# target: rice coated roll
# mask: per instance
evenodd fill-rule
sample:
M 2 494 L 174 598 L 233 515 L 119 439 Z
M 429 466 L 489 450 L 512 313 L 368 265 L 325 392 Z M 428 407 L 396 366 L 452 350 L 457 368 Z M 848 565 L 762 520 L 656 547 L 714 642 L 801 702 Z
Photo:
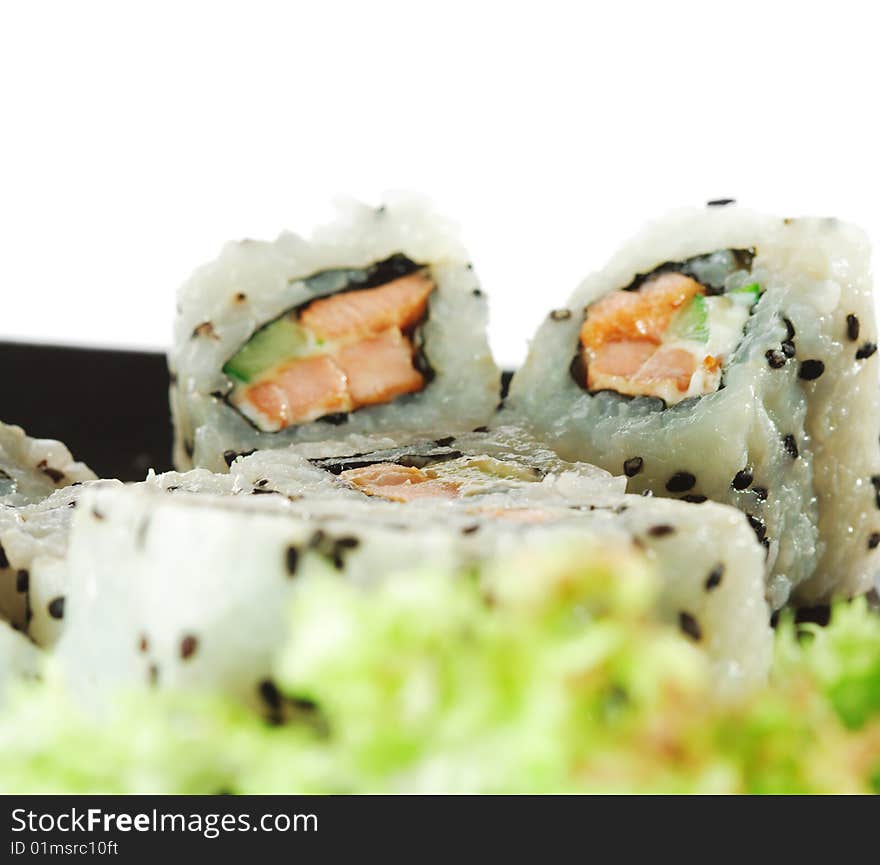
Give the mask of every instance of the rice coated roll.
M 663 586 L 656 615 L 679 626 L 711 659 L 719 693 L 736 693 L 766 678 L 770 654 L 769 610 L 763 596 L 764 555 L 741 513 L 710 504 L 700 516 L 685 504 L 618 495 L 593 506 L 539 508 L 533 504 L 510 507 L 506 515 L 436 507 L 428 516 L 422 506 L 365 497 L 360 503 L 327 497 L 294 501 L 279 495 L 216 495 L 142 486 L 86 490 L 75 513 L 67 563 L 65 625 L 58 649 L 72 691 L 98 707 L 107 693 L 121 685 L 145 683 L 164 688 L 218 688 L 259 709 L 278 712 L 285 707 L 265 705 L 274 652 L 283 640 L 287 611 L 296 601 L 297 586 L 314 574 L 334 574 L 368 590 L 391 573 L 418 579 L 420 567 L 472 578 L 501 556 L 529 555 L 532 550 L 582 544 L 584 550 L 623 551 L 659 572 Z
M 172 377 L 171 400 L 176 432 L 175 463 L 181 469 L 197 466 L 223 471 L 223 454 L 353 434 L 389 431 L 429 434 L 435 429 L 465 430 L 487 423 L 497 405 L 500 377 L 486 338 L 487 304 L 469 260 L 453 229 L 418 202 L 394 200 L 377 209 L 354 203 L 341 213 L 337 221 L 316 231 L 310 241 L 285 233 L 272 243 L 248 240 L 227 245 L 216 261 L 199 269 L 180 290 L 170 366 Z
M 880 497 L 877 341 L 868 240 L 860 230 L 833 219 L 779 219 L 729 207 L 680 211 L 652 224 L 623 247 L 603 270 L 584 280 L 565 308 L 552 311 L 533 340 L 527 362 L 514 378 L 503 417 L 523 423 L 567 459 L 588 461 L 629 478 L 629 489 L 699 503 L 709 498 L 743 510 L 767 553 L 769 569 L 768 598 L 777 609 L 793 594 L 800 603 L 820 603 L 835 593 L 851 595 L 868 590 L 880 571 Z

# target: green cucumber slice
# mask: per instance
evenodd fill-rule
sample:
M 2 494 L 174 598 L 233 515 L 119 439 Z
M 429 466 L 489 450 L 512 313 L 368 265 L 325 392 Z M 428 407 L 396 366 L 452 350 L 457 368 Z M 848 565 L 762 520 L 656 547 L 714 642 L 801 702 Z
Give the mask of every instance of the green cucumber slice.
M 285 360 L 304 355 L 314 349 L 316 343 L 314 337 L 288 314 L 257 331 L 251 338 L 223 367 L 224 373 L 244 383 L 250 382 L 262 372 L 275 366 Z
M 708 342 L 709 337 L 708 314 L 707 302 L 705 296 L 699 294 L 694 296 L 688 304 L 676 313 L 667 330 L 667 335 L 682 340 L 694 341 L 704 343 Z

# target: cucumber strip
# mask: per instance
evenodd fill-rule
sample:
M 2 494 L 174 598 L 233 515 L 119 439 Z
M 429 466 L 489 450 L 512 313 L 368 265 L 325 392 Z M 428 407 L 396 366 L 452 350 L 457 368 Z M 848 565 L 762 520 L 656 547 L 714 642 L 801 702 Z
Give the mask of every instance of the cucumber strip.
M 315 346 L 315 341 L 311 334 L 288 315 L 287 315 L 257 331 L 251 338 L 223 367 L 223 372 L 242 383 L 249 383 L 262 372 L 275 366 L 284 361 L 311 353 Z
M 698 294 L 693 297 L 690 303 L 679 311 L 672 320 L 666 334 L 678 339 L 706 343 L 709 338 L 708 313 L 706 297 Z

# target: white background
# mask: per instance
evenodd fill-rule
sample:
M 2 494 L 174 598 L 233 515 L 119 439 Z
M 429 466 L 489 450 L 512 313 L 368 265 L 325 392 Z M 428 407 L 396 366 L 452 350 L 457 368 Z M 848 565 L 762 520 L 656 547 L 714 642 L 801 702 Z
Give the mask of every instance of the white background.
M 502 363 L 517 363 L 538 320 L 647 218 L 676 205 L 725 196 L 784 215 L 833 214 L 860 223 L 880 239 L 878 104 L 880 97 L 880 35 L 870 3 L 481 3 L 475 2 L 136 3 L 131 2 L 3 3 L 0 17 L 0 338 L 160 348 L 168 344 L 175 287 L 228 238 L 273 237 L 283 228 L 304 232 L 329 215 L 332 198 L 349 194 L 376 203 L 387 188 L 424 192 L 459 223 L 492 304 L 492 341 Z

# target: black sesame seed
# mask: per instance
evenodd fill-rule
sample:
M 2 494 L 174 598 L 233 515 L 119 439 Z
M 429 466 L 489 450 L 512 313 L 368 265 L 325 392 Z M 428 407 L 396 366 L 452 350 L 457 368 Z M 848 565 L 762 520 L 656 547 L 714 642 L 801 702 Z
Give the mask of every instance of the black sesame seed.
M 268 483 L 268 479 L 266 478 L 262 478 L 257 481 L 255 485 L 256 487 L 261 488 L 265 487 Z
M 850 341 L 857 341 L 860 334 L 860 320 L 853 314 L 849 314 L 846 319 L 847 329 L 847 336 Z
M 472 432 L 477 433 L 487 433 L 490 429 L 486 426 L 480 426 L 473 429 Z
M 880 532 L 874 532 L 869 535 L 868 542 L 868 549 L 873 550 L 880 546 Z
M 824 361 L 813 359 L 803 361 L 800 365 L 799 376 L 802 380 L 810 381 L 818 379 L 825 372 L 825 366 Z
M 790 359 L 796 356 L 796 347 L 793 341 L 789 340 L 782 341 L 781 348 L 782 352 L 786 357 Z
M 341 549 L 346 550 L 355 549 L 360 545 L 360 541 L 357 537 L 351 536 L 342 536 L 335 540 L 335 545 Z
M 285 554 L 285 562 L 288 575 L 293 576 L 297 573 L 300 555 L 298 549 L 293 545 L 287 547 Z
M 550 314 L 551 320 L 556 321 L 561 321 L 565 320 L 570 319 L 572 314 L 571 310 L 565 308 L 553 310 Z
M 657 538 L 666 537 L 676 532 L 673 526 L 666 524 L 660 524 L 649 528 L 647 533 L 650 537 Z
M 719 563 L 709 574 L 706 579 L 704 585 L 706 591 L 711 591 L 720 585 L 725 571 L 725 566 Z
M 763 487 L 753 487 L 752 491 L 758 501 L 763 502 L 767 500 L 768 496 L 768 492 L 767 488 Z
M 793 340 L 796 334 L 796 331 L 790 319 L 784 316 L 783 321 L 785 325 L 787 330 L 787 341 Z
M 17 570 L 16 577 L 16 591 L 19 593 L 24 593 L 28 591 L 29 587 L 29 572 L 25 569 Z
M 643 457 L 633 457 L 626 460 L 623 465 L 624 473 L 627 477 L 633 477 L 641 472 L 643 468 L 644 462 Z
M 186 660 L 192 657 L 196 652 L 198 645 L 198 641 L 196 637 L 192 635 L 185 635 L 181 641 L 180 646 L 180 655 L 183 660 Z
M 261 698 L 271 709 L 280 709 L 282 702 L 282 697 L 276 685 L 270 679 L 264 679 L 258 685 L 258 691 Z
M 472 295 L 479 298 L 483 296 L 483 291 L 479 288 L 474 288 L 472 291 Z
M 793 434 L 786 434 L 783 439 L 783 445 L 786 451 L 793 459 L 797 459 L 799 455 L 799 451 L 796 439 Z
M 104 520 L 105 518 L 104 514 L 96 508 L 93 508 L 92 511 L 93 518 L 99 521 Z
M 763 543 L 766 538 L 766 526 L 760 519 L 750 514 L 746 514 L 749 523 L 753 529 L 759 541 Z
M 466 526 L 461 529 L 461 533 L 465 535 L 476 533 L 480 528 L 480 524 L 475 524 Z
M 666 490 L 675 493 L 683 493 L 692 489 L 696 483 L 696 477 L 691 473 L 682 471 L 674 474 L 666 483 Z
M 246 301 L 247 295 L 243 292 L 238 292 L 235 296 L 234 300 L 238 303 L 242 303 Z
M 785 354 L 779 350 L 772 349 L 767 351 L 765 355 L 769 365 L 773 369 L 778 369 L 784 367 L 787 361 Z
M 870 342 L 866 342 L 858 349 L 855 356 L 857 360 L 863 360 L 868 358 L 875 354 L 877 350 L 877 344 Z
M 63 618 L 64 614 L 65 599 L 64 596 L 60 596 L 53 599 L 48 605 L 48 612 L 51 617 L 59 620 Z
M 708 201 L 706 207 L 722 207 L 734 204 L 736 200 L 732 198 L 721 198 L 719 199 L 713 199 Z
M 280 494 L 275 490 L 256 487 L 251 490 L 251 495 L 259 495 Z
M 435 440 L 434 444 L 438 447 L 447 447 L 453 444 L 455 440 L 455 436 L 447 436 Z
M 681 497 L 681 501 L 696 504 L 700 504 L 704 503 L 708 500 L 707 496 L 700 494 L 688 494 Z
M 678 619 L 679 626 L 683 633 L 690 637 L 695 641 L 700 641 L 702 637 L 702 632 L 698 622 L 693 615 L 684 611 L 680 611 Z
M 735 476 L 731 484 L 733 488 L 739 491 L 747 489 L 752 483 L 754 479 L 752 469 L 746 468 L 739 471 Z

